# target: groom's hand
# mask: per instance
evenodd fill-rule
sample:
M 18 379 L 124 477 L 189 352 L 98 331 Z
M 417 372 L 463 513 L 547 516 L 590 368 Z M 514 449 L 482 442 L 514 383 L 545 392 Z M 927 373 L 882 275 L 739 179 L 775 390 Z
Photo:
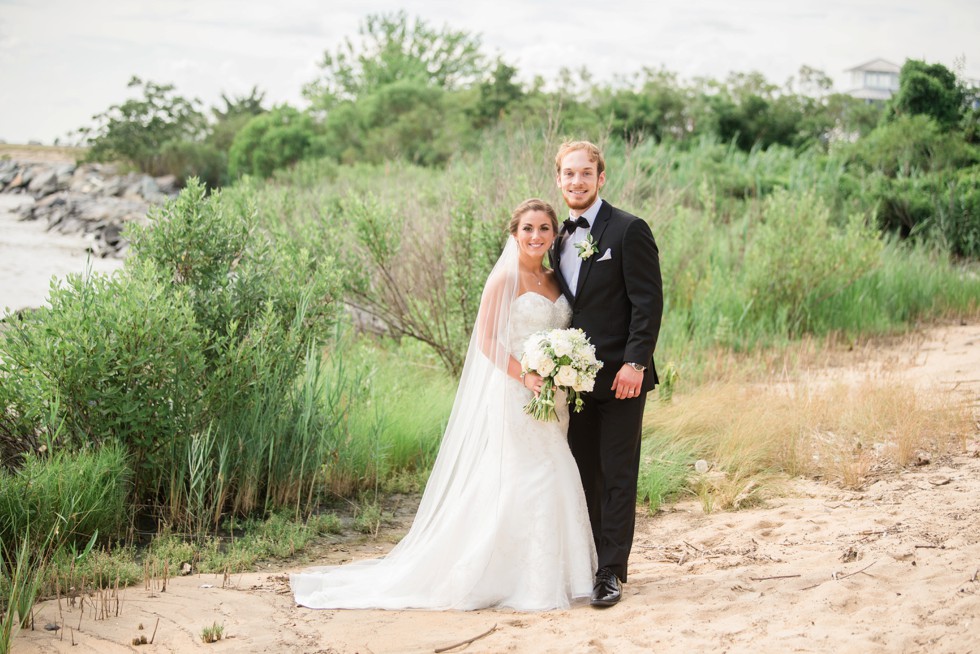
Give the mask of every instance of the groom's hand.
M 612 385 L 611 390 L 615 391 L 615 395 L 616 399 L 627 399 L 637 397 L 640 393 L 644 373 L 635 370 L 627 364 L 623 364 L 621 368 L 617 373 Z

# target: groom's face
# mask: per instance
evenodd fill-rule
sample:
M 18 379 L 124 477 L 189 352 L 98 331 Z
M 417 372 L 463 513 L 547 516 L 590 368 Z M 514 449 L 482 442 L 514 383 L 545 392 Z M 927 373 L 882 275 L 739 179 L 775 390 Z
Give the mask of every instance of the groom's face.
M 565 155 L 562 159 L 557 178 L 557 182 L 565 201 L 572 213 L 576 216 L 590 207 L 596 200 L 599 190 L 605 182 L 605 172 L 597 173 L 597 163 L 590 160 L 585 150 L 574 150 Z

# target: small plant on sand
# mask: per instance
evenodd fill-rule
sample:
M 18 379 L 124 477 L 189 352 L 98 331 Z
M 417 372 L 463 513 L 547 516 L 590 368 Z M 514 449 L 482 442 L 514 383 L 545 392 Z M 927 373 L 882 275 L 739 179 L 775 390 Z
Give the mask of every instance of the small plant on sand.
M 216 621 L 210 626 L 204 627 L 201 632 L 201 638 L 203 642 L 208 644 L 216 642 L 222 639 L 223 635 L 223 625 L 219 625 Z
M 354 522 L 354 529 L 360 533 L 371 534 L 376 536 L 384 519 L 380 504 L 376 500 L 371 501 L 365 501 L 359 505 Z

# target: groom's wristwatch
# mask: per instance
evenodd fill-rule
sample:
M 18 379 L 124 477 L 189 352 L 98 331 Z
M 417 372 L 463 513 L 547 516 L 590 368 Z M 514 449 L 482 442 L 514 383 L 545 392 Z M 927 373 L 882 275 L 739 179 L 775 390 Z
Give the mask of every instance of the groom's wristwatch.
M 633 362 L 626 362 L 626 365 L 630 366 L 632 368 L 636 371 L 641 373 L 645 371 L 646 367 L 637 363 Z

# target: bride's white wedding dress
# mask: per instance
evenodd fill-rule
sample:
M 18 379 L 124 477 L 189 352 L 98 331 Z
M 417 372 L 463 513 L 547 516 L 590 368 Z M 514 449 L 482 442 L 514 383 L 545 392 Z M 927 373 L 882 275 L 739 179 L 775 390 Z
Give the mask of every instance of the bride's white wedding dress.
M 518 381 L 503 373 L 485 358 L 464 371 L 450 423 L 411 530 L 386 558 L 312 570 L 290 576 L 297 603 L 311 608 L 456 609 L 507 607 L 522 610 L 567 608 L 574 599 L 591 596 L 596 553 L 579 474 L 566 440 L 568 410 L 563 397 L 557 398 L 559 422 L 539 422 L 522 411 L 532 394 Z M 531 291 L 512 300 L 505 330 L 507 352 L 519 360 L 525 339 L 536 331 L 570 325 L 571 308 L 563 296 L 555 302 Z M 464 394 L 462 389 L 474 367 L 480 369 L 480 387 Z M 502 406 L 480 399 L 502 397 Z

